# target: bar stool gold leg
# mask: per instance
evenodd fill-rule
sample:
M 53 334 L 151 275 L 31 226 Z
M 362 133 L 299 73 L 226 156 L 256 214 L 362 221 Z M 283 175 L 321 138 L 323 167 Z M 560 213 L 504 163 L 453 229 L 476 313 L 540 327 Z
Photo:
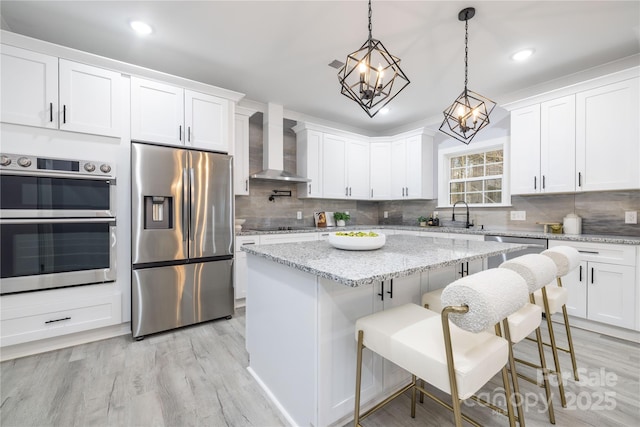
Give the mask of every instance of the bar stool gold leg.
M 513 387 L 516 405 L 518 416 L 518 422 L 521 427 L 525 427 L 524 412 L 522 401 L 522 396 L 520 393 L 517 375 L 515 362 L 513 352 L 513 345 L 511 339 L 510 331 L 508 325 L 508 319 L 503 319 L 504 336 L 509 344 L 508 348 L 509 350 L 509 365 L 511 372 L 511 376 Z M 510 400 L 510 395 L 506 397 Z
M 570 328 L 568 316 L 566 308 L 566 304 L 562 306 L 565 327 L 566 331 L 570 355 L 572 364 L 573 372 L 575 381 L 579 381 L 577 364 L 575 354 Z M 557 283 L 558 287 L 562 287 L 561 277 L 557 277 Z
M 566 408 L 567 404 L 564 389 L 564 381 L 561 370 L 559 357 L 558 356 L 557 350 L 549 306 L 547 296 L 546 287 L 542 287 L 543 302 L 544 304 L 547 325 L 549 330 L 550 341 L 553 355 L 557 380 L 559 388 L 562 407 Z
M 363 330 L 358 331 L 357 354 L 356 377 L 355 403 L 354 414 L 354 427 L 360 427 L 359 421 L 360 409 L 360 400 L 361 382 L 362 364 L 363 340 Z
M 542 372 L 543 372 L 543 381 L 547 403 L 547 409 L 550 423 L 555 425 L 555 416 L 552 399 L 552 395 L 550 387 L 549 378 L 549 371 L 546 365 L 546 359 L 544 353 L 544 348 L 542 336 L 540 326 L 535 331 L 536 337 L 536 341 L 538 349 Z M 532 293 L 530 296 L 530 302 L 535 305 L 535 300 Z
M 415 419 L 416 405 L 416 383 L 417 379 L 416 375 L 412 375 L 412 382 L 413 386 L 412 388 L 411 409 L 411 417 Z

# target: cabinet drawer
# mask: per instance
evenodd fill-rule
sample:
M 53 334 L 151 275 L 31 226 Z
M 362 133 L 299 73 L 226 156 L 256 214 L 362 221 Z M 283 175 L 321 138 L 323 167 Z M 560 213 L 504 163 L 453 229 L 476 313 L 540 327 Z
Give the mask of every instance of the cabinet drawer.
M 121 323 L 121 294 L 119 292 L 88 299 L 82 299 L 67 301 L 56 301 L 46 304 L 40 304 L 22 307 L 3 308 L 0 322 L 2 331 L 1 346 L 6 346 L 88 330 Z
M 636 247 L 629 245 L 608 244 L 585 242 L 569 242 L 565 241 L 549 240 L 549 248 L 557 246 L 568 246 L 573 247 L 579 251 L 581 260 L 586 261 L 591 261 L 623 265 L 636 266 Z
M 241 250 L 242 246 L 249 245 L 256 245 L 260 244 L 260 236 L 238 236 L 236 237 L 235 248 L 235 253 L 242 252 Z

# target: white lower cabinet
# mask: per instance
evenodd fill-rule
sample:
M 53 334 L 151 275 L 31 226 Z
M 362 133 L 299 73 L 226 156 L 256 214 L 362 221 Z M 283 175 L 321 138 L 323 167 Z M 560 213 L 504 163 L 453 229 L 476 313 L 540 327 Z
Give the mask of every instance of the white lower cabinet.
M 636 318 L 637 313 L 636 302 L 638 292 L 636 282 L 637 272 L 636 253 L 636 246 L 577 242 L 570 242 L 549 240 L 549 248 L 562 245 L 574 247 L 579 251 L 581 259 L 580 266 L 562 279 L 562 285 L 567 288 L 569 295 L 567 306 L 567 311 L 569 315 L 615 326 L 631 329 L 638 329 Z
M 113 283 L 109 284 L 92 285 L 12 295 L 3 295 L 0 301 L 1 305 L 0 326 L 2 347 L 60 336 L 121 323 L 122 296 Z
M 356 287 L 350 287 L 325 279 L 320 279 L 318 316 L 319 328 L 318 394 L 319 408 L 318 412 L 323 418 L 318 419 L 318 425 L 329 425 L 340 419 L 353 413 L 356 364 L 356 354 L 355 323 L 357 319 L 376 312 L 412 302 L 420 305 L 420 274 L 371 285 Z M 363 363 L 361 397 L 362 405 L 375 398 L 381 401 L 380 396 L 407 384 L 411 375 L 406 371 L 366 349 L 363 353 Z

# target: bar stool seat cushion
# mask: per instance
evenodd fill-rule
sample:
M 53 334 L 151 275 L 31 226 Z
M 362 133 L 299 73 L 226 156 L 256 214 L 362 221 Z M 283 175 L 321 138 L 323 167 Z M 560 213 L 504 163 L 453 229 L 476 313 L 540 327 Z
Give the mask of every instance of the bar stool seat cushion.
M 549 305 L 550 314 L 558 313 L 562 310 L 562 306 L 566 304 L 568 300 L 568 292 L 566 288 L 563 288 L 552 285 L 548 285 L 550 286 L 546 286 L 547 297 Z M 542 290 L 537 290 L 534 294 L 536 304 L 544 309 L 544 306 L 542 294 Z
M 541 254 L 550 258 L 556 263 L 557 269 L 557 277 L 562 277 L 566 275 L 571 271 L 578 267 L 580 263 L 580 257 L 579 253 L 575 248 L 567 246 L 558 246 L 545 250 Z
M 557 276 L 557 267 L 555 262 L 549 257 L 538 254 L 528 254 L 503 262 L 498 268 L 506 268 L 516 272 L 526 281 L 530 293 L 533 293 L 542 287 L 553 281 Z
M 450 394 L 450 388 L 444 339 L 440 314 L 414 304 L 408 304 L 385 310 L 356 320 L 356 339 L 358 330 L 363 330 L 364 346 L 443 391 Z M 449 321 L 450 327 L 458 394 L 460 399 L 469 398 L 506 365 L 508 358 L 508 345 L 506 340 L 486 332 L 472 333 L 464 330 Z
M 428 305 L 427 309 L 440 313 L 442 312 L 441 294 L 442 295 L 443 288 L 435 290 L 422 294 L 422 302 L 421 300 L 423 306 Z
M 542 310 L 539 306 L 529 303 L 526 304 L 526 305 L 516 312 L 507 317 L 508 321 L 511 341 L 514 343 L 520 342 L 539 327 L 542 319 Z

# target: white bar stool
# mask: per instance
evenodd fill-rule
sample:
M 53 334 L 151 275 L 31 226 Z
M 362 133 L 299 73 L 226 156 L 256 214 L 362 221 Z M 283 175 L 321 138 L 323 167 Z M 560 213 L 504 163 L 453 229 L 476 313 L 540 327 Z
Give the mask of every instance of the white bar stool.
M 518 274 L 506 269 L 492 269 L 468 276 L 451 283 L 442 293 L 443 308 L 442 315 L 414 304 L 408 304 L 386 310 L 356 320 L 357 358 L 354 425 L 358 427 L 361 420 L 407 390 L 412 390 L 411 416 L 415 418 L 416 390 L 420 392 L 453 411 L 456 426 L 462 426 L 462 419 L 477 425 L 474 421 L 461 413 L 461 401 L 471 397 L 501 370 L 510 425 L 515 426 L 515 417 L 511 402 L 512 397 L 506 366 L 509 359 L 509 345 L 505 339 L 484 331 L 492 326 L 496 326 L 510 314 L 520 309 L 527 302 L 528 288 L 523 278 Z M 360 391 L 362 367 L 362 354 L 365 347 L 412 373 L 412 382 L 364 413 L 360 414 Z M 417 384 L 418 377 L 452 396 L 452 404 L 447 403 Z M 505 330 L 508 335 L 508 323 L 504 321 Z M 502 412 L 500 408 L 491 407 Z
M 555 418 L 549 381 L 549 371 L 546 365 L 542 336 L 540 328 L 542 317 L 542 309 L 535 304 L 534 293 L 541 289 L 557 276 L 557 268 L 554 262 L 547 257 L 539 254 L 527 254 L 502 263 L 499 268 L 509 269 L 521 275 L 528 285 L 530 303 L 526 304 L 523 308 L 508 317 L 511 336 L 510 360 L 511 364 L 511 374 L 517 396 L 519 396 L 518 375 L 538 385 L 537 381 L 517 373 L 515 366 L 512 347 L 526 338 L 533 332 L 535 332 L 540 364 L 536 365 L 527 361 L 517 359 L 517 361 L 536 368 L 542 369 L 543 375 L 543 384 L 547 400 L 547 410 L 550 423 L 555 424 Z M 522 407 L 518 404 L 518 410 L 522 412 Z M 557 378 L 560 385 L 562 378 Z M 519 411 L 519 417 L 524 416 Z M 562 387 L 561 394 L 565 393 Z
M 562 406 L 566 408 L 566 398 L 564 392 L 563 381 L 557 349 L 570 354 L 573 370 L 575 380 L 579 382 L 577 365 L 568 316 L 566 308 L 566 303 L 568 299 L 568 293 L 567 289 L 562 287 L 562 283 L 561 278 L 579 266 L 580 260 L 578 251 L 574 248 L 567 246 L 559 246 L 542 251 L 542 255 L 549 257 L 556 265 L 557 269 L 556 282 L 558 286 L 548 285 L 535 293 L 535 303 L 544 308 L 545 315 L 550 337 L 550 345 L 554 358 L 556 373 L 558 376 L 561 394 L 560 394 Z M 562 311 L 569 349 L 557 347 L 552 321 L 552 314 Z

